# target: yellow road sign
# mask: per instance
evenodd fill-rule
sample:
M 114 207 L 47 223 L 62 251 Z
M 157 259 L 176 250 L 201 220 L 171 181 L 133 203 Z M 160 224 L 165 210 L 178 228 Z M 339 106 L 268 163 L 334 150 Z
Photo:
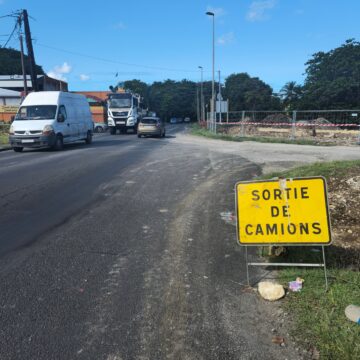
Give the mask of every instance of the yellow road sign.
M 327 199 L 326 180 L 322 177 L 282 179 L 273 180 L 241 182 L 236 183 L 237 238 L 241 245 L 266 245 L 273 244 L 304 245 L 308 244 L 315 245 L 329 245 L 331 241 L 331 231 Z

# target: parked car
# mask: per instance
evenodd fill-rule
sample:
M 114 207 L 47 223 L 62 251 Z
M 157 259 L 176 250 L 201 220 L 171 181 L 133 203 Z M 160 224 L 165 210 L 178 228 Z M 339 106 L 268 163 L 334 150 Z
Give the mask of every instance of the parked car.
M 93 123 L 89 105 L 84 95 L 57 91 L 32 92 L 25 98 L 20 107 L 10 128 L 9 135 L 9 143 L 15 152 L 21 152 L 24 147 L 36 148 L 37 147 L 49 147 L 57 150 L 61 150 L 64 144 L 81 140 L 83 140 L 88 144 L 92 143 L 93 129 Z
M 95 122 L 94 125 L 94 131 L 95 133 L 99 133 L 106 132 L 108 128 L 108 126 L 104 123 L 99 123 Z
M 185 117 L 184 120 L 185 123 L 188 123 L 192 120 L 188 117 Z
M 138 128 L 138 136 L 139 138 L 143 136 L 150 136 L 165 137 L 166 130 L 165 129 L 165 125 L 163 121 L 160 118 L 156 117 L 143 117 L 139 123 Z
M 171 118 L 170 119 L 170 123 L 172 124 L 176 124 L 177 122 L 177 118 L 173 117 Z

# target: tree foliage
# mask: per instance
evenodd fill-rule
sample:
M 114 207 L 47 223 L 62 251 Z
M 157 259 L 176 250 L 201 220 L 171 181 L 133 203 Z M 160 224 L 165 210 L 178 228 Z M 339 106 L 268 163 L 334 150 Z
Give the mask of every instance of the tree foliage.
M 124 86 L 125 90 L 130 90 L 135 93 L 139 94 L 141 96 L 144 107 L 148 108 L 149 106 L 149 87 L 146 83 L 141 81 L 142 80 L 132 79 L 134 80 L 129 80 L 124 82 Z
M 156 112 L 165 119 L 169 119 L 171 117 L 189 117 L 195 120 L 196 116 L 196 83 L 188 80 L 183 80 L 179 82 L 171 80 L 167 80 L 163 82 L 155 82 L 150 86 L 149 93 L 149 102 L 150 108 Z
M 328 52 L 318 52 L 312 55 L 312 57 L 306 64 L 306 78 L 303 87 L 298 89 L 301 94 L 300 98 L 291 101 L 293 108 L 295 103 L 298 109 L 351 109 L 360 108 L 360 43 L 352 39 L 346 41 L 343 45 Z M 284 103 L 286 106 L 286 101 L 290 99 L 285 99 Z
M 273 93 L 272 88 L 257 77 L 251 77 L 246 73 L 236 73 L 238 74 L 233 74 L 228 77 L 225 82 L 225 96 L 229 99 L 229 103 L 232 111 L 251 110 L 278 110 L 280 107 L 280 100 Z
M 349 39 L 341 46 L 328 52 L 319 52 L 313 55 L 311 59 L 305 64 L 307 65 L 306 72 L 307 77 L 304 86 L 304 92 L 303 107 L 311 106 L 321 109 L 328 108 L 326 109 L 351 108 L 360 108 L 360 43 L 353 39 Z
M 286 110 L 295 110 L 300 106 L 303 93 L 303 89 L 301 85 L 299 85 L 294 81 L 290 81 L 283 86 L 279 94 L 283 104 Z
M 20 51 L 14 49 L 8 48 L 0 48 L 0 75 L 21 75 L 22 73 L 21 59 L 21 55 Z M 26 74 L 30 74 L 30 65 L 28 56 L 24 55 Z M 41 66 L 37 65 L 36 67 L 36 71 L 38 75 L 43 75 L 44 72 Z

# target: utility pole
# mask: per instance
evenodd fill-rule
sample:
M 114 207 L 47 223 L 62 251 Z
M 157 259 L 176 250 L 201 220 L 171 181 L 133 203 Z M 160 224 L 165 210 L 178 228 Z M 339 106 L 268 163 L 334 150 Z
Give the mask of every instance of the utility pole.
M 215 75 L 215 24 L 215 13 L 209 11 L 205 14 L 212 17 L 212 89 L 211 108 L 210 107 L 211 114 L 212 128 L 215 133 L 216 133 L 216 128 L 215 107 L 215 91 L 214 87 L 215 79 L 214 81 Z
M 222 104 L 221 87 L 221 81 L 220 70 L 218 70 L 219 78 L 219 119 L 220 117 L 219 121 L 221 124 L 222 120 L 222 108 L 221 110 Z
M 25 36 L 28 53 L 29 60 L 30 62 L 30 72 L 32 84 L 32 90 L 35 92 L 39 91 L 38 90 L 37 78 L 36 69 L 36 65 L 35 60 L 32 43 L 30 28 L 29 23 L 27 10 L 23 10 L 22 17 L 24 24 Z
M 200 113 L 199 109 L 200 105 L 199 98 L 199 87 L 197 84 L 197 121 L 199 124 L 200 118 Z
M 23 78 L 24 88 L 24 95 L 27 96 L 27 82 L 25 66 L 24 57 L 23 40 L 22 34 L 20 32 L 19 38 L 20 42 L 21 58 L 21 62 Z
M 200 99 L 201 106 L 200 111 L 200 115 L 201 121 L 204 121 L 205 119 L 204 99 L 203 90 L 203 68 L 202 66 L 198 66 L 198 67 L 201 71 L 201 82 Z

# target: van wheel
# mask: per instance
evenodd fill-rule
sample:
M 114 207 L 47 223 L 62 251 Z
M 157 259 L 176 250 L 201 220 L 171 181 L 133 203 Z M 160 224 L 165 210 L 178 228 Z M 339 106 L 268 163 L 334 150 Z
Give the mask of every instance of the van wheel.
M 116 128 L 114 127 L 110 127 L 110 134 L 112 135 L 116 135 Z
M 137 134 L 137 137 L 140 138 L 143 136 L 141 134 Z
M 54 150 L 59 151 L 63 149 L 63 139 L 61 135 L 57 135 L 56 138 L 55 143 L 52 148 Z
M 22 152 L 23 151 L 23 147 L 15 147 L 12 149 L 16 152 Z
M 92 142 L 92 135 L 90 131 L 87 132 L 87 138 L 86 136 L 85 143 L 87 144 L 91 144 Z

